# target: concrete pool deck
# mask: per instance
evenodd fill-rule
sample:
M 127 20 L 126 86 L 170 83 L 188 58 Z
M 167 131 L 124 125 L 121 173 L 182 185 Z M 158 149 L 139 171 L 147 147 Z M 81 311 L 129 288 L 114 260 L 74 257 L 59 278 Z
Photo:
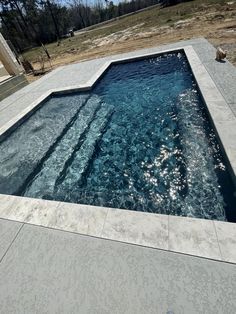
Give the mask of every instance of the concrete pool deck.
M 1 283 L 0 288 L 3 313 L 9 312 L 18 313 L 28 312 L 75 313 L 165 313 L 169 310 L 179 313 L 236 313 L 236 239 L 236 225 L 231 223 L 136 212 L 132 211 L 73 204 L 11 196 L 0 195 L 0 220 L 2 236 L 0 245 L 1 263 Z M 236 171 L 236 143 L 234 132 L 236 132 L 236 70 L 229 62 L 219 63 L 214 60 L 216 50 L 204 39 L 195 39 L 166 46 L 153 48 L 84 62 L 59 68 L 4 100 L 0 104 L 0 133 L 2 133 L 19 119 L 24 114 L 52 91 L 66 90 L 90 85 L 107 67 L 111 61 L 182 48 L 195 60 L 191 64 L 195 74 L 201 75 L 202 79 L 199 84 L 214 122 L 217 131 L 232 165 L 232 171 Z M 37 295 L 37 280 L 44 291 Z M 104 267 L 104 274 L 95 262 L 100 262 Z M 214 261 L 188 256 L 184 254 L 213 259 Z M 116 287 L 111 284 L 110 275 L 117 283 Z M 72 299 L 78 289 L 78 300 Z M 80 301 L 85 307 L 78 310 Z M 54 288 L 57 294 L 56 298 L 52 297 Z M 102 295 L 104 285 L 107 296 Z M 68 301 L 62 293 L 67 291 Z M 94 282 L 94 292 L 91 285 L 90 280 Z M 48 308 L 44 308 L 44 297 Z M 133 261 L 134 271 L 130 269 Z M 90 278 L 90 271 L 95 275 Z M 82 303 L 83 295 L 87 298 Z M 17 312 L 17 301 L 20 308 Z M 112 288 L 109 294 L 109 284 Z
M 165 314 L 169 313 L 180 314 L 198 314 L 202 313 L 213 314 L 230 314 L 236 312 L 236 265 L 199 258 L 160 250 L 95 238 L 47 228 L 0 219 L 0 271 L 1 275 L 0 286 L 0 313 L 40 313 L 101 314 Z

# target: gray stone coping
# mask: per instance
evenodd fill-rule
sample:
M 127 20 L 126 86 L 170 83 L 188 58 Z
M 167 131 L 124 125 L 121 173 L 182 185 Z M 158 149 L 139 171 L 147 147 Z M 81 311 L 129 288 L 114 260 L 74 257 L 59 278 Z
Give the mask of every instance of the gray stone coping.
M 235 224 L 215 221 L 137 212 L 133 211 L 66 203 L 12 196 L 0 195 L 0 218 L 1 218 L 53 228 L 102 238 L 183 253 L 227 262 L 236 263 L 236 231 Z M 204 99 L 225 153 L 231 165 L 232 177 L 235 178 L 236 164 L 236 118 L 231 103 L 227 102 L 210 76 L 194 46 L 179 43 L 166 49 L 155 48 L 144 51 L 129 53 L 122 56 L 116 56 L 95 60 L 97 67 L 96 74 L 83 83 L 84 78 L 80 78 L 80 84 L 60 87 L 55 83 L 57 87 L 49 89 L 33 90 L 35 95 L 41 95 L 36 101 L 28 100 L 32 102 L 0 128 L 0 135 L 4 135 L 9 129 L 15 125 L 53 93 L 62 93 L 90 89 L 113 62 L 120 62 L 177 50 L 184 49 Z M 42 80 L 46 84 L 48 82 L 49 88 L 54 74 L 56 78 L 69 68 L 72 70 L 82 65 L 78 64 L 58 69 Z M 93 61 L 83 63 L 82 67 L 85 75 L 86 66 L 89 70 Z M 7 104 L 11 104 L 12 98 L 3 103 L 3 111 L 7 108 Z M 35 86 L 41 86 L 38 82 Z
M 234 223 L 222 222 L 210 220 L 181 217 L 131 211 L 127 210 L 68 203 L 14 196 L 4 195 L 0 195 L 0 218 L 47 227 L 80 234 L 149 247 L 172 251 L 226 262 L 236 263 L 236 228 Z
M 198 85 L 206 105 L 212 121 L 216 131 L 224 152 L 229 162 L 229 167 L 231 167 L 232 177 L 236 185 L 235 175 L 236 177 L 236 118 L 230 106 L 229 106 L 220 92 L 204 66 L 196 53 L 192 47 L 185 47 L 185 52 L 187 56 L 189 63 Z

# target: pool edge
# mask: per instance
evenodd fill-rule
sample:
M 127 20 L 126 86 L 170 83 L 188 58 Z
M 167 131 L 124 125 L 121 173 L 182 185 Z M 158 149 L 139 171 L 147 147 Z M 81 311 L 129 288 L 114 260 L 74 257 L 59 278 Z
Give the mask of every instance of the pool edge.
M 232 223 L 181 217 L 169 216 L 116 209 L 97 207 L 95 211 L 93 206 L 49 201 L 13 196 L 0 195 L 0 200 L 3 205 L 0 210 L 0 217 L 6 219 L 69 231 L 92 236 L 152 247 L 223 261 L 236 263 L 236 252 L 230 253 L 236 233 Z M 72 93 L 91 89 L 110 66 L 115 63 L 130 61 L 180 50 L 184 50 L 205 101 L 207 108 L 211 115 L 216 103 L 215 97 L 224 106 L 231 110 L 229 106 L 220 92 L 192 46 L 189 45 L 136 56 L 127 58 L 113 59 L 104 63 L 86 84 L 68 87 L 63 89 L 50 89 L 13 119 L 0 128 L 0 136 L 4 135 L 11 128 L 17 125 L 43 102 L 54 94 Z M 223 115 L 220 119 L 214 117 L 213 122 L 223 147 L 231 163 L 232 174 L 235 178 L 236 169 L 235 146 L 234 142 L 229 137 L 236 133 L 224 134 L 228 129 L 228 122 L 236 127 L 236 119 L 233 113 L 231 121 Z M 134 223 L 135 230 L 128 230 L 127 220 Z M 72 223 L 73 219 L 79 216 L 81 220 L 77 225 Z M 119 226 L 127 226 L 123 234 L 119 230 Z M 191 230 L 195 230 L 195 239 L 191 234 Z M 135 239 L 133 235 L 138 233 L 139 237 Z M 199 76 L 204 78 L 202 84 Z M 16 211 L 11 211 L 10 208 L 16 208 Z M 158 238 L 153 242 L 153 236 Z M 128 213 L 124 219 L 124 212 Z M 225 239 L 227 232 L 227 242 Z

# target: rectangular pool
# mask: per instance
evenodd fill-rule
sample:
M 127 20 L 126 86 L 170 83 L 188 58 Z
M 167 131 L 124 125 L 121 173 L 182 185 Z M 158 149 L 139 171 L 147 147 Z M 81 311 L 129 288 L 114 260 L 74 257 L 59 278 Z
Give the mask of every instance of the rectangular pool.
M 62 96 L 53 96 L 2 141 L 0 145 L 0 193 L 77 203 L 149 212 L 201 218 L 232 221 L 236 222 L 235 188 L 221 153 L 219 145 L 184 52 L 176 52 L 132 62 L 112 65 L 92 91 Z

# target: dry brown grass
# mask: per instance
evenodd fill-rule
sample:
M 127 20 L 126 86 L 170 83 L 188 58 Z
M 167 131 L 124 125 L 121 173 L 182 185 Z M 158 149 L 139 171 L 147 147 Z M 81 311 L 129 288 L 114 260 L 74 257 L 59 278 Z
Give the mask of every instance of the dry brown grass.
M 74 38 L 63 40 L 59 46 L 55 43 L 48 45 L 47 47 L 52 57 L 53 68 L 64 65 L 76 62 L 129 51 L 139 49 L 155 46 L 198 37 L 204 37 L 216 47 L 219 45 L 229 51 L 228 59 L 236 66 L 236 1 L 214 0 L 195 0 L 194 2 L 184 3 L 173 7 L 162 9 L 155 8 L 155 9 L 137 14 L 106 25 L 106 27 L 98 28 L 89 32 L 76 35 Z M 35 68 L 39 67 L 37 60 L 40 53 L 40 48 L 36 48 L 24 54 L 30 60 Z M 28 75 L 29 81 L 35 80 L 34 77 Z

